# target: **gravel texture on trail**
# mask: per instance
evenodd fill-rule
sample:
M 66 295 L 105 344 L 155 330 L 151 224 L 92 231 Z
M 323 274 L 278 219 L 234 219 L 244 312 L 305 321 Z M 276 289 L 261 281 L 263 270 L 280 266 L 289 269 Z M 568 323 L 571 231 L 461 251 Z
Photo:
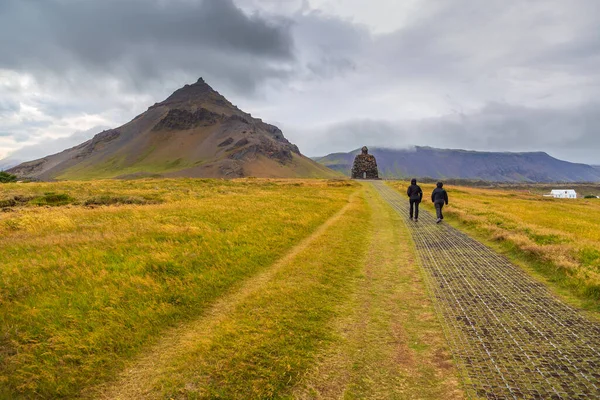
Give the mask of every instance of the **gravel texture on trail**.
M 600 324 L 589 320 L 579 312 L 553 296 L 544 285 L 536 281 L 504 257 L 459 231 L 445 224 L 436 224 L 433 216 L 427 211 L 422 212 L 418 222 L 408 219 L 408 199 L 382 182 L 372 182 L 382 197 L 404 217 L 414 240 L 432 297 L 469 398 L 506 399 L 583 399 L 600 398 Z

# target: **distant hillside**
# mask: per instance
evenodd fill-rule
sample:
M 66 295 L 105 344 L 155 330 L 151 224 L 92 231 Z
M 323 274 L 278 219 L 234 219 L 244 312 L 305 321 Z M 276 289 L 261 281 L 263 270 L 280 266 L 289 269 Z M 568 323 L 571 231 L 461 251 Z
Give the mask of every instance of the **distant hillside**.
M 438 179 L 449 178 L 468 179 L 501 182 L 600 182 L 600 169 L 588 165 L 572 163 L 556 159 L 543 152 L 519 153 L 497 152 L 482 152 L 459 150 L 439 149 L 428 147 L 416 147 L 412 149 L 399 150 L 380 148 L 373 148 L 369 151 L 376 157 L 381 177 L 390 178 L 428 177 Z M 324 165 L 348 176 L 355 156 L 360 150 L 347 153 L 336 153 L 314 159 Z
M 119 128 L 103 131 L 84 143 L 59 153 L 13 167 L 8 171 L 21 177 L 29 177 L 43 180 L 117 178 L 152 176 L 166 176 L 232 178 L 249 176 L 264 177 L 334 177 L 338 174 L 302 155 L 297 147 L 286 139 L 280 129 L 241 111 L 201 79 L 196 83 L 179 89 L 163 102 L 153 105 L 145 112 Z

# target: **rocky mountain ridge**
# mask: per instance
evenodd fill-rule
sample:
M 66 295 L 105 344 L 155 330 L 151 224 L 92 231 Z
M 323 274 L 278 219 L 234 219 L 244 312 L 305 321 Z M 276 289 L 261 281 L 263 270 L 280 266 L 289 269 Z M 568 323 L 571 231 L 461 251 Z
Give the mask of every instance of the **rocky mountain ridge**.
M 19 176 L 45 180 L 66 179 L 116 178 L 142 176 L 237 177 L 251 176 L 264 177 L 333 177 L 335 173 L 303 156 L 296 145 L 289 142 L 280 129 L 240 110 L 200 78 L 197 82 L 179 89 L 162 102 L 155 104 L 123 126 L 98 133 L 90 140 L 59 153 L 12 167 L 10 172 Z

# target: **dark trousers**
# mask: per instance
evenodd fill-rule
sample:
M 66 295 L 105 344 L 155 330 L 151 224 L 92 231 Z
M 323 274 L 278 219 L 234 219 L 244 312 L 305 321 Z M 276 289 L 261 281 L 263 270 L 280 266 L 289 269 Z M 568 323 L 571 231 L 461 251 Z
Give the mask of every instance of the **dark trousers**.
M 410 218 L 414 217 L 413 216 L 413 214 L 415 218 L 418 218 L 419 214 L 419 206 L 420 200 L 416 200 L 410 199 Z M 414 210 L 414 214 L 413 212 Z
M 434 203 L 436 211 L 436 214 L 438 219 L 442 219 L 444 218 L 442 213 L 442 209 L 444 205 L 444 204 L 442 201 L 441 203 L 437 202 L 435 203 Z

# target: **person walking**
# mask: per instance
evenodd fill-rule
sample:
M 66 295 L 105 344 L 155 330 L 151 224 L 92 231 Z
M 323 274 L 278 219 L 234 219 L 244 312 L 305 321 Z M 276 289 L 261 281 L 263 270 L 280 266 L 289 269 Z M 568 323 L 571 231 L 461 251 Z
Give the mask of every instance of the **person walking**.
M 422 200 L 423 194 L 422 189 L 417 184 L 416 179 L 412 179 L 411 184 L 407 190 L 407 194 L 409 198 L 410 208 L 410 219 L 412 220 L 414 214 L 414 221 L 418 221 L 419 211 L 419 204 Z
M 444 205 L 448 205 L 448 196 L 446 191 L 443 187 L 443 183 L 438 181 L 437 186 L 432 192 L 431 199 L 434 204 L 436 211 L 437 219 L 436 223 L 440 223 L 443 219 L 442 209 Z

